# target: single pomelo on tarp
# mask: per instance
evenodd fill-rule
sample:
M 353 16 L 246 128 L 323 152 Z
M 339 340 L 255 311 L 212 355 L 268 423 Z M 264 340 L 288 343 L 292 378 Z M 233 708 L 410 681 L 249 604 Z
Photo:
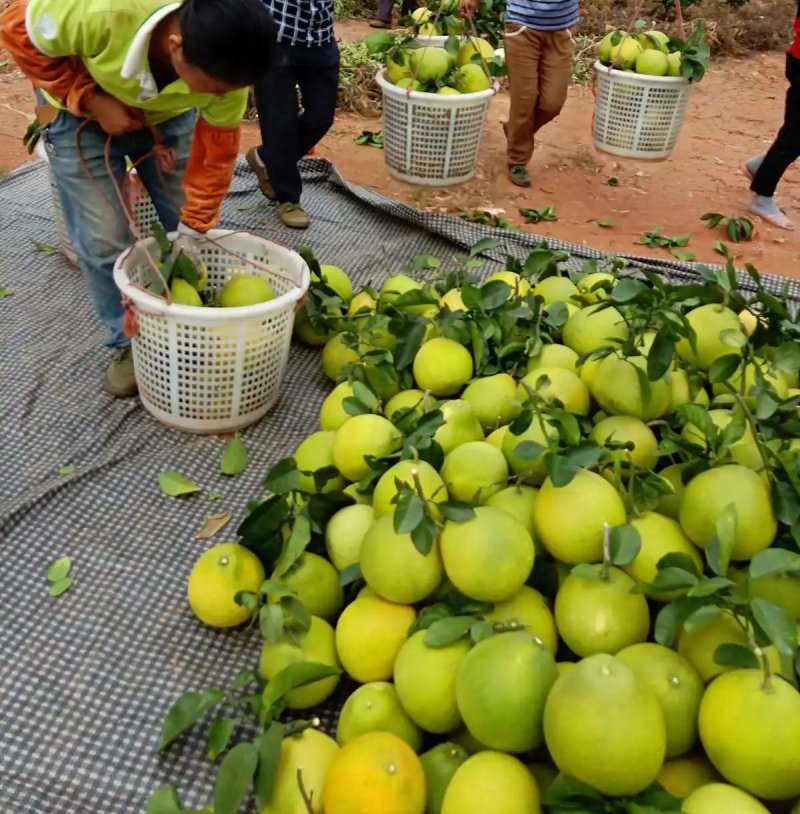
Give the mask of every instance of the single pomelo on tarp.
M 326 550 L 331 561 L 339 572 L 358 562 L 361 545 L 364 536 L 375 520 L 375 511 L 371 505 L 363 504 L 357 504 L 342 508 L 332 516 L 325 529 Z
M 608 442 L 623 443 L 631 443 L 635 446 L 632 451 L 620 450 L 614 453 L 619 456 L 622 462 L 628 466 L 632 463 L 638 468 L 654 469 L 658 460 L 658 441 L 652 430 L 640 419 L 630 416 L 618 416 L 614 415 L 606 418 L 597 423 L 589 435 L 600 444 L 605 446 Z
M 240 307 L 264 303 L 275 298 L 275 291 L 265 278 L 255 275 L 243 274 L 233 278 L 226 283 L 220 293 L 219 301 L 221 306 L 226 308 L 233 307 Z
M 306 632 L 293 631 L 291 637 L 284 632 L 277 643 L 265 642 L 262 648 L 259 665 L 259 672 L 264 681 L 269 681 L 289 665 L 300 662 L 320 663 L 335 668 L 341 667 L 337 654 L 333 629 L 324 619 L 312 616 L 310 629 Z M 339 675 L 317 681 L 291 691 L 283 698 L 288 709 L 307 709 L 323 702 L 335 691 L 340 679 Z
M 452 400 L 444 403 L 440 408 L 444 419 L 444 424 L 437 429 L 433 439 L 440 444 L 445 455 L 460 445 L 473 441 L 480 441 L 484 439 L 484 432 L 470 404 L 462 400 Z
M 322 799 L 324 814 L 420 814 L 424 814 L 426 800 L 425 777 L 422 766 L 415 752 L 405 741 L 390 733 L 372 732 L 359 737 L 340 748 L 329 768 L 324 783 Z
M 465 638 L 444 647 L 429 647 L 423 642 L 427 631 L 417 631 L 405 642 L 398 653 L 394 666 L 394 684 L 404 709 L 415 723 L 424 730 L 436 734 L 444 734 L 453 730 L 462 723 L 456 700 L 456 675 L 471 646 L 470 640 Z
M 456 588 L 470 598 L 486 602 L 500 602 L 510 599 L 522 588 L 533 568 L 535 552 L 532 538 L 520 521 L 501 510 L 485 506 L 476 508 L 472 519 L 462 523 L 448 520 L 440 537 L 441 550 L 446 574 Z
M 641 356 L 625 358 L 612 354 L 604 359 L 593 374 L 591 385 L 591 394 L 606 413 L 614 415 L 626 415 L 636 417 L 645 421 L 651 421 L 667 413 L 671 393 L 669 384 L 665 376 L 656 381 L 650 381 L 646 391 L 639 379 L 642 372 L 646 375 L 647 361 Z
M 685 799 L 702 786 L 722 780 L 718 773 L 703 754 L 693 754 L 688 756 L 666 760 L 656 780 L 667 792 L 680 799 Z
M 513 377 L 505 373 L 501 373 L 493 376 L 475 379 L 468 384 L 461 397 L 471 405 L 476 416 L 485 430 L 510 423 L 519 413 L 520 408 L 516 401 L 517 385 Z
M 413 290 L 418 290 L 423 288 L 423 284 L 404 274 L 399 274 L 387 278 L 382 287 L 380 293 L 379 301 L 380 305 L 384 305 L 396 302 L 403 294 Z M 422 306 L 415 306 L 418 308 Z
M 725 331 L 735 331 L 741 333 L 741 328 L 737 314 L 727 307 L 716 304 L 707 304 L 696 308 L 687 313 L 686 318 L 696 335 L 696 353 L 692 348 L 688 339 L 682 337 L 675 346 L 675 351 L 679 356 L 702 370 L 707 371 L 716 359 L 726 355 L 736 354 L 741 355 L 742 349 L 730 344 L 726 344 L 720 336 Z
M 486 614 L 485 618 L 495 624 L 507 626 L 524 626 L 527 632 L 538 638 L 549 649 L 555 654 L 558 648 L 558 635 L 554 618 L 543 596 L 536 590 L 526 585 L 510 599 L 503 602 L 495 603 L 492 612 Z
M 616 308 L 605 306 L 601 303 L 591 305 L 578 311 L 570 316 L 563 329 L 563 342 L 579 355 L 587 354 L 603 346 L 617 346 L 628 338 L 629 332 L 627 325 L 619 312 Z
M 552 275 L 541 280 L 535 285 L 533 290 L 535 295 L 543 298 L 546 305 L 549 305 L 555 302 L 561 302 L 572 301 L 576 299 L 579 292 L 578 287 L 567 277 L 556 275 Z
M 700 736 L 704 750 L 715 767 L 727 781 L 760 798 L 767 800 L 786 800 L 800 795 L 800 692 L 777 675 L 767 679 L 761 669 L 737 669 L 716 678 L 708 687 L 701 703 L 699 715 Z
M 560 676 L 552 688 L 545 707 L 544 730 L 547 747 L 560 772 L 583 781 L 604 794 L 615 796 L 633 796 L 649 786 L 655 779 L 664 761 L 666 750 L 666 730 L 660 705 L 651 689 L 623 662 L 607 654 L 598 654 L 585 659 Z
M 323 279 L 326 284 L 331 288 L 344 300 L 346 304 L 350 303 L 353 297 L 353 291 L 352 284 L 348 276 L 341 268 L 330 265 L 320 265 L 321 277 L 312 272 L 312 280 L 319 281 Z
M 527 401 L 529 394 L 528 387 L 549 401 L 557 400 L 561 402 L 566 409 L 579 415 L 588 415 L 590 405 L 590 396 L 588 388 L 578 375 L 563 367 L 541 367 L 526 375 L 521 381 L 517 390 L 517 399 L 521 402 Z
M 460 93 L 464 94 L 477 93 L 491 89 L 491 80 L 482 65 L 471 63 L 458 68 L 456 72 L 455 84 L 456 88 Z
M 422 734 L 404 709 L 395 686 L 387 682 L 371 682 L 358 687 L 344 703 L 339 718 L 336 735 L 338 743 L 343 745 L 366 733 L 379 731 L 391 733 L 403 739 L 417 752 L 422 745 Z
M 626 512 L 624 504 L 617 490 L 602 477 L 591 471 L 579 469 L 574 478 L 567 486 L 555 487 L 549 477 L 544 483 L 537 498 L 536 519 L 536 537 L 556 559 L 569 564 L 600 562 L 603 556 L 603 537 L 605 523 L 612 527 L 626 523 Z
M 539 747 L 543 743 L 542 720 L 546 699 L 559 674 L 553 653 L 538 639 L 528 632 L 521 631 L 500 634 L 484 639 L 472 648 L 461 664 L 456 681 L 456 695 L 458 707 L 465 724 L 474 737 L 491 749 L 515 753 L 525 753 Z
M 492 751 L 486 751 L 472 756 L 457 770 L 445 793 L 440 814 L 519 814 L 539 814 L 541 797 L 534 777 L 522 763 L 512 756 Z
M 518 475 L 525 475 L 525 481 L 536 484 L 541 484 L 547 476 L 547 470 L 544 460 L 544 456 L 548 449 L 548 438 L 556 438 L 559 431 L 544 419 L 540 420 L 538 416 L 534 416 L 530 424 L 523 432 L 516 434 L 510 429 L 503 438 L 502 449 L 512 471 Z
M 377 415 L 359 415 L 342 425 L 336 433 L 333 448 L 333 462 L 345 478 L 351 481 L 358 481 L 365 477 L 370 470 L 364 456 L 385 457 L 398 449 L 402 444 L 403 436 L 388 419 Z
M 395 510 L 397 502 L 398 490 L 397 481 L 407 485 L 417 492 L 416 479 L 420 482 L 423 493 L 427 499 L 435 503 L 446 501 L 448 496 L 444 481 L 437 471 L 431 465 L 424 461 L 403 460 L 389 468 L 378 480 L 373 495 L 373 504 L 375 511 L 376 519 Z
M 408 636 L 408 630 L 415 620 L 416 614 L 413 607 L 395 604 L 374 596 L 361 596 L 347 606 L 339 618 L 336 629 L 336 648 L 343 667 L 359 683 L 391 680 L 396 656 Z
M 313 473 L 318 470 L 334 466 L 334 449 L 336 433 L 332 431 L 319 431 L 312 434 L 302 442 L 296 451 L 294 458 L 298 469 L 303 473 L 300 478 L 298 488 L 314 494 L 318 491 L 314 480 Z M 321 491 L 326 492 L 340 490 L 345 484 L 343 477 L 334 477 L 326 481 Z
M 734 786 L 721 783 L 711 783 L 702 785 L 684 800 L 681 810 L 684 814 L 769 814 L 768 809 L 752 796 Z
M 281 582 L 291 589 L 312 615 L 331 620 L 339 614 L 344 604 L 344 592 L 340 584 L 337 570 L 328 560 L 306 550 L 286 573 L 279 577 L 273 576 L 273 580 Z M 281 599 L 275 594 L 269 601 L 276 603 Z
M 458 744 L 449 741 L 440 744 L 419 757 L 425 774 L 426 784 L 426 801 L 425 814 L 441 814 L 442 804 L 446 790 L 459 767 L 468 759 L 469 753 Z
M 473 377 L 473 362 L 472 355 L 464 346 L 453 340 L 442 337 L 437 337 L 424 344 L 416 354 L 413 364 L 413 375 L 420 389 L 427 391 L 438 397 L 457 395 Z
M 521 521 L 533 538 L 535 534 L 534 524 L 536 500 L 538 492 L 534 487 L 517 485 L 508 487 L 494 494 L 486 501 L 485 505 L 502 510 L 512 515 Z
M 530 357 L 527 364 L 527 372 L 531 373 L 544 367 L 562 367 L 579 376 L 578 358 L 579 358 L 577 353 L 565 345 L 550 343 L 543 345 L 538 356 Z
M 441 469 L 441 476 L 447 488 L 447 492 L 453 499 L 479 505 L 484 504 L 486 500 L 506 486 L 508 478 L 508 464 L 502 451 L 484 441 L 476 441 L 461 445 L 447 455 Z
M 203 303 L 196 288 L 187 281 L 181 278 L 174 278 L 170 286 L 170 292 L 173 304 L 197 307 L 202 307 Z
M 353 417 L 344 408 L 343 400 L 354 397 L 354 391 L 352 383 L 345 381 L 336 386 L 328 395 L 323 402 L 320 412 L 320 426 L 322 430 L 335 432 L 345 423 Z

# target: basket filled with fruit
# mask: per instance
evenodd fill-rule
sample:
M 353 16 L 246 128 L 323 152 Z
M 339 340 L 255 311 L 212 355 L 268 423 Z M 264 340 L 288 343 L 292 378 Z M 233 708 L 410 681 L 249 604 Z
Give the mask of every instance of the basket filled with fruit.
M 597 149 L 618 156 L 656 161 L 670 156 L 678 139 L 694 84 L 703 77 L 708 64 L 709 46 L 702 42 L 703 27 L 701 23 L 687 40 L 671 39 L 661 31 L 645 31 L 639 24 L 630 32 L 611 30 L 600 43 L 596 73 L 596 96 L 593 128 L 594 142 Z
M 156 224 L 154 237 L 140 241 L 117 261 L 113 277 L 125 300 L 140 398 L 146 409 L 161 423 L 186 432 L 209 434 L 234 431 L 258 421 L 276 402 L 286 367 L 296 306 L 307 290 L 311 276 L 304 260 L 294 251 L 249 233 L 212 230 L 200 243 L 201 263 L 197 266 L 181 253 L 174 261 L 170 256 L 170 237 Z

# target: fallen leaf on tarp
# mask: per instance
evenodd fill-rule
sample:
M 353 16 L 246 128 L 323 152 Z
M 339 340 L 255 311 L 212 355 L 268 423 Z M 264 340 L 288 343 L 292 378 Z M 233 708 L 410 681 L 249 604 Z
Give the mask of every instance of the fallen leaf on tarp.
M 231 521 L 231 515 L 228 511 L 216 514 L 210 515 L 206 517 L 204 525 L 195 535 L 195 539 L 202 540 L 206 540 L 212 538 Z
M 175 497 L 199 492 L 201 488 L 189 480 L 179 473 L 171 470 L 165 470 L 158 474 L 158 484 L 162 492 L 168 496 Z

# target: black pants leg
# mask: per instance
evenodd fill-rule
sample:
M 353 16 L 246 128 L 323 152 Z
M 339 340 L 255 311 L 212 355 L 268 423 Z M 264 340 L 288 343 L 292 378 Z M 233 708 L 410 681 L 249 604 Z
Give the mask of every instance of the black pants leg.
M 378 0 L 378 5 L 376 14 L 376 18 L 382 21 L 391 23 L 394 4 L 394 0 Z M 406 16 L 412 13 L 418 6 L 417 0 L 403 0 L 401 10 L 401 15 Z
M 254 88 L 262 140 L 259 154 L 267 169 L 272 186 L 279 202 L 299 203 L 302 191 L 302 181 L 297 163 L 325 134 L 333 122 L 338 91 L 339 53 L 336 42 L 327 46 L 307 48 L 301 47 L 285 47 L 281 49 L 279 63 L 267 79 Z M 302 96 L 303 114 L 299 113 L 297 86 Z
M 754 193 L 767 197 L 773 197 L 778 184 L 788 167 L 800 157 L 800 60 L 788 54 L 786 75 L 790 85 L 787 95 L 784 125 L 779 132 L 775 142 L 767 153 L 751 185 L 751 189 Z

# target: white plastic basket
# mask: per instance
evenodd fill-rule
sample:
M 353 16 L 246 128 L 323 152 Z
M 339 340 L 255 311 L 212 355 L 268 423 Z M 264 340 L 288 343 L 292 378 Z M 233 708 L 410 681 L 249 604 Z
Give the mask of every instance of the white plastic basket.
M 48 164 L 48 170 L 53 199 L 54 211 L 62 252 L 67 260 L 74 266 L 78 265 L 77 256 L 67 234 L 66 224 L 58 192 L 57 182 L 53 173 L 49 166 L 49 158 L 44 141 L 40 140 L 36 148 L 37 156 Z M 135 170 L 131 170 L 132 182 L 130 186 L 131 196 L 131 205 L 137 221 L 142 226 L 140 237 L 147 237 L 152 234 L 151 223 L 159 218 L 154 205 L 149 195 L 139 180 Z
M 153 237 L 139 242 L 115 263 L 114 280 L 124 296 L 128 298 L 139 330 L 132 343 L 136 376 L 143 405 L 160 422 L 182 431 L 204 434 L 234 431 L 258 421 L 277 401 L 289 353 L 295 308 L 310 284 L 310 270 L 300 255 L 284 247 L 248 233 L 213 230 L 208 235 L 214 241 L 200 241 L 201 256 L 208 270 L 208 288 L 218 293 L 229 279 L 243 273 L 261 276 L 269 280 L 277 296 L 269 302 L 238 308 L 195 307 L 172 304 L 143 290 L 154 274 L 147 253 L 158 259 L 160 254 Z
M 431 186 L 447 186 L 465 182 L 473 176 L 478 158 L 489 104 L 495 93 L 494 89 L 469 94 L 447 95 L 413 92 L 395 86 L 385 79 L 385 71 L 381 70 L 376 77 L 383 94 L 383 125 L 385 159 L 390 176 L 412 184 Z
M 682 126 L 692 89 L 690 82 L 682 77 L 668 77 L 650 76 L 617 70 L 596 62 L 596 95 L 593 130 L 596 149 L 618 156 L 649 160 L 665 159 L 672 153 Z

